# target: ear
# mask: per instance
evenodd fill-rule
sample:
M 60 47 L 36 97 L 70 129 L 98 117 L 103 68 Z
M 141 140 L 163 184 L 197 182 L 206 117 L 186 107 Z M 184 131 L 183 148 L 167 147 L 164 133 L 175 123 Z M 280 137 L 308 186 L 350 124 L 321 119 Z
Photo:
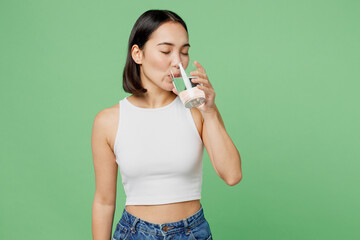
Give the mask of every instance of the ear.
M 142 63 L 142 59 L 143 55 L 142 50 L 137 46 L 139 45 L 134 44 L 131 49 L 131 54 L 133 59 L 135 63 L 140 64 Z

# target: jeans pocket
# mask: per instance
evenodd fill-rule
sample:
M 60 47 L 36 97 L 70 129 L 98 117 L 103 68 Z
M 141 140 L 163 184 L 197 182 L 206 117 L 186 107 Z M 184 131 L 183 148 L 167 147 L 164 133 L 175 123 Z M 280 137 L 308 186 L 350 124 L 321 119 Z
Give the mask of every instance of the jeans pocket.
M 130 229 L 126 226 L 121 223 L 121 221 L 120 220 L 117 224 L 116 228 L 113 235 L 113 240 L 126 240 L 128 237 Z
M 212 239 L 212 235 L 209 224 L 206 220 L 205 218 L 202 222 L 193 228 L 191 230 L 191 236 L 193 240 L 207 240 Z

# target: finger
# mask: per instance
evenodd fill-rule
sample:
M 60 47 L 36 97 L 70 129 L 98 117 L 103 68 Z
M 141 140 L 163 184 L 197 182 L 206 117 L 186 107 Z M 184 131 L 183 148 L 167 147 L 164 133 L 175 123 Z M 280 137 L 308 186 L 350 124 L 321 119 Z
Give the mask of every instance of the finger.
M 207 79 L 208 78 L 207 74 L 199 71 L 193 71 L 189 73 L 193 76 L 198 76 L 202 78 Z
M 211 94 L 212 89 L 211 91 L 208 87 L 200 85 L 197 85 L 196 87 L 202 90 L 202 92 L 203 90 L 206 96 L 210 96 Z
M 192 82 L 197 83 L 201 83 L 206 85 L 211 86 L 210 82 L 206 79 L 199 78 L 195 78 L 191 80 Z
M 205 69 L 203 67 L 199 62 L 195 61 L 194 62 L 195 66 L 197 67 L 200 72 L 205 73 Z

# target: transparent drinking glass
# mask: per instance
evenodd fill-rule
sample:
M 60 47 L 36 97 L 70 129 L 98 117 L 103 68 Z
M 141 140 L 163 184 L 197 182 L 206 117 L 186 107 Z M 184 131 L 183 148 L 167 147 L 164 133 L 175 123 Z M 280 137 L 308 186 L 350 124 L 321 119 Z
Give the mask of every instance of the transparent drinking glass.
M 178 93 L 181 100 L 186 108 L 196 107 L 204 103 L 206 99 L 204 91 L 196 87 L 198 84 L 203 85 L 200 83 L 193 83 L 191 80 L 198 77 L 197 76 L 193 76 L 189 73 L 197 69 L 193 62 L 189 62 L 188 66 L 185 70 L 181 62 L 178 65 L 179 68 L 177 70 L 171 69 L 170 73 L 173 84 Z

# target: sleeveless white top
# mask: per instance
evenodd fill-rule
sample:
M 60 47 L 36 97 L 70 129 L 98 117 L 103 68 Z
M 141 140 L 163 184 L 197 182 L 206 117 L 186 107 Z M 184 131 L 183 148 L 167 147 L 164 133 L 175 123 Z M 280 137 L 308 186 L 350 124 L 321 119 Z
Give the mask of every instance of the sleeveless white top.
M 116 161 L 119 167 L 126 196 L 126 205 L 152 205 L 178 202 L 201 199 L 203 156 L 204 146 L 197 129 L 190 110 L 184 106 L 178 95 L 174 101 L 164 107 L 156 108 L 141 108 L 134 105 L 125 98 L 119 101 L 119 122 L 114 147 L 114 152 L 116 156 Z

